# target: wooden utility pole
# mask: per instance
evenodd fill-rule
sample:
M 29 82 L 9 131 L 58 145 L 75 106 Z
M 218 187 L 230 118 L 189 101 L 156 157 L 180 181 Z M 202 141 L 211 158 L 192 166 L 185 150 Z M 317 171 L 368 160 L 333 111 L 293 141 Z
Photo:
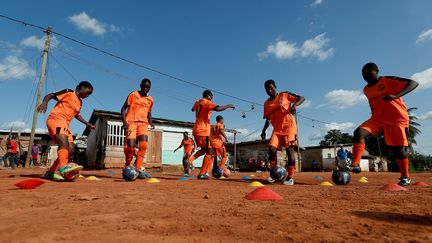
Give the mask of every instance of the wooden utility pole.
M 28 167 L 29 165 L 31 153 L 32 148 L 34 140 L 36 127 L 37 124 L 38 114 L 37 108 L 41 102 L 41 96 L 45 74 L 46 66 L 50 44 L 51 34 L 51 27 L 48 27 L 46 31 L 45 30 L 46 36 L 45 45 L 43 55 L 41 72 L 38 84 L 37 94 L 37 98 L 33 116 L 33 120 L 32 125 L 30 138 L 29 142 L 28 151 L 25 163 L 25 167 Z
M 297 128 L 297 129 L 296 133 L 297 132 L 296 136 L 297 146 L 298 164 L 299 165 L 298 172 L 301 172 L 302 170 L 302 159 L 301 155 L 299 139 L 298 134 L 298 125 L 299 125 L 298 123 L 297 114 L 294 115 Z

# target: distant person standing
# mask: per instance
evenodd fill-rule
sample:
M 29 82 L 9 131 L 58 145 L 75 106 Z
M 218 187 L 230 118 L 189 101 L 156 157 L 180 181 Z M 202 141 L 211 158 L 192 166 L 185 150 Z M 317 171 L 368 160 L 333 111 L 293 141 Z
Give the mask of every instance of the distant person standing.
M 38 157 L 40 153 L 41 149 L 41 145 L 38 144 L 38 141 L 34 141 L 34 143 L 31 150 L 31 166 L 37 166 L 39 165 L 38 161 Z
M 348 150 L 343 147 L 343 145 L 339 145 L 339 150 L 337 152 L 337 157 L 338 159 L 343 161 L 346 160 L 347 160 L 349 152 Z
M 183 134 L 183 138 L 181 143 L 174 151 L 174 153 L 179 149 L 182 147 L 184 148 L 182 164 L 183 164 L 184 171 L 184 175 L 186 176 L 190 176 L 192 172 L 193 168 L 193 166 L 191 166 L 188 160 L 189 158 L 195 150 L 196 146 L 195 142 L 190 136 L 189 138 L 188 132 L 184 132 Z
M 7 147 L 8 151 L 6 155 L 5 154 L 6 159 L 9 163 L 9 166 L 14 169 L 17 165 L 18 159 L 18 144 L 15 136 L 11 136 L 11 137 L 7 139 Z
M 318 171 L 318 162 L 314 159 L 312 162 L 312 171 L 314 172 Z

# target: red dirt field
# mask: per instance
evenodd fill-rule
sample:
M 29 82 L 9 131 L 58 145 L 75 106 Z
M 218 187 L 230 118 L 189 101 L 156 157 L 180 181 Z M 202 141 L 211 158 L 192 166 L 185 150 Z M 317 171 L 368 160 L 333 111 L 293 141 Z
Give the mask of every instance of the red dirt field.
M 296 175 L 296 186 L 265 185 L 285 198 L 281 201 L 249 201 L 243 197 L 254 189 L 247 186 L 251 181 L 241 180 L 242 176 L 252 173 L 235 173 L 229 179 L 203 181 L 195 180 L 179 181 L 180 174 L 172 173 L 152 173 L 162 182 L 154 184 L 141 180 L 130 182 L 123 181 L 119 170 L 114 170 L 115 174 L 110 174 L 111 171 L 83 171 L 84 176 L 96 175 L 101 181 L 89 181 L 81 178 L 74 182 L 56 182 L 48 181 L 36 189 L 26 190 L 15 188 L 14 183 L 25 179 L 42 175 L 44 171 L 40 169 L 0 170 L 0 242 L 291 242 L 355 242 L 359 241 L 380 242 L 432 242 L 432 173 L 411 174 L 412 182 L 423 181 L 430 185 L 425 187 L 410 186 L 407 191 L 390 192 L 379 190 L 383 185 L 397 182 L 398 173 L 364 173 L 360 175 L 353 175 L 353 181 L 349 186 L 320 187 L 314 177 L 318 175 L 323 176 L 325 180 L 331 181 L 331 173 L 300 173 Z M 369 179 L 369 183 L 357 182 L 362 175 Z M 264 174 L 253 173 L 257 179 Z

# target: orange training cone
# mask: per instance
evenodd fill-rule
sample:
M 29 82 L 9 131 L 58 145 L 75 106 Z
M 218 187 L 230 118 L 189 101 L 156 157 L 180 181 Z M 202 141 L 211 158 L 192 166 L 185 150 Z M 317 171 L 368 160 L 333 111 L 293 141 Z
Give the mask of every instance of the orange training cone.
M 396 184 L 388 184 L 384 186 L 380 189 L 387 191 L 406 191 L 407 189 L 403 187 Z
M 424 182 L 417 182 L 412 185 L 419 186 L 427 186 L 429 185 Z
M 14 184 L 16 186 L 22 189 L 33 189 L 45 183 L 44 181 L 39 179 L 35 179 L 31 178 L 32 179 L 27 179 Z
M 246 199 L 251 200 L 281 200 L 284 198 L 270 189 L 266 187 L 259 187 L 253 191 L 245 196 Z

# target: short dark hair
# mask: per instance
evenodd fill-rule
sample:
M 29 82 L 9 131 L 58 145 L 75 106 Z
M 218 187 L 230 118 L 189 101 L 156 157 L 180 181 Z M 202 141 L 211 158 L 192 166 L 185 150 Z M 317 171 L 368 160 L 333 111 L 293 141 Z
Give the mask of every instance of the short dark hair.
M 216 118 L 216 121 L 219 122 L 224 118 L 220 115 L 219 114 Z
M 140 86 L 143 86 L 145 84 L 143 83 L 147 83 L 151 84 L 151 80 L 147 78 L 143 78 L 145 79 L 142 79 Z
M 270 79 L 270 80 L 265 81 L 264 86 L 265 87 L 266 87 L 272 84 L 273 85 L 276 87 L 275 81 Z
M 188 135 L 188 133 L 189 132 L 185 131 L 184 130 L 183 135 Z
M 209 90 L 205 90 L 202 95 L 203 95 L 203 99 L 204 98 L 208 96 L 212 96 L 213 98 L 213 93 Z
M 77 85 L 76 89 L 80 89 L 81 87 L 85 87 L 89 88 L 93 90 L 93 87 L 91 83 L 87 81 L 82 81 Z
M 379 72 L 379 68 L 378 67 L 375 63 L 370 62 L 366 64 L 365 64 L 362 69 L 362 72 L 374 71 Z

